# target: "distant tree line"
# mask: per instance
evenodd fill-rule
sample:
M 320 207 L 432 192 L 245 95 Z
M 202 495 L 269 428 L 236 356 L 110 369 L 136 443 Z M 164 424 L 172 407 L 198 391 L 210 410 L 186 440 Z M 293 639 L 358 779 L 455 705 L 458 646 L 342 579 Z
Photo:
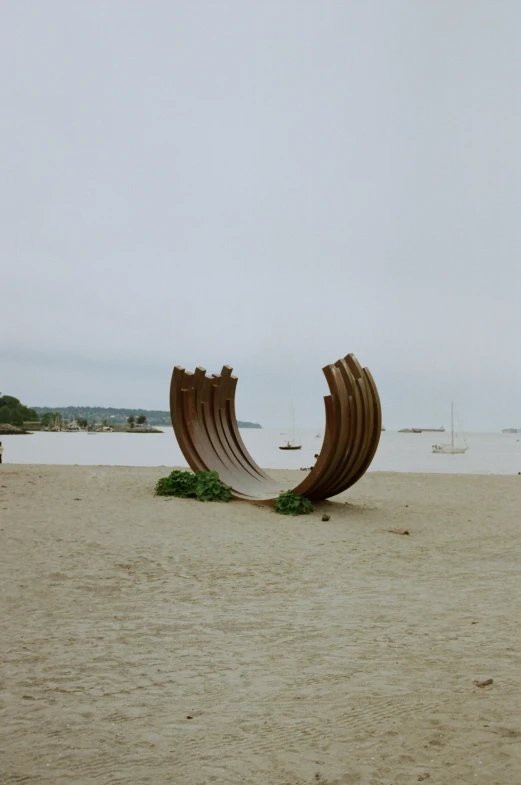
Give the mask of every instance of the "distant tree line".
M 54 417 L 58 412 L 65 421 L 75 419 L 78 423 L 83 419 L 93 422 L 112 424 L 127 424 L 129 416 L 133 416 L 137 423 L 137 417 L 144 416 L 148 425 L 171 425 L 170 413 L 166 411 L 154 410 L 130 409 L 121 409 L 109 407 L 94 407 L 84 406 L 50 407 L 35 407 L 35 409 L 41 416 L 49 412 Z
M 35 410 L 24 405 L 15 397 L 7 395 L 0 395 L 0 422 L 17 426 L 22 426 L 26 423 L 31 422 L 37 422 L 39 418 Z
M 81 427 L 81 421 L 109 424 L 131 424 L 130 417 L 134 417 L 134 422 L 138 423 L 139 416 L 145 418 L 142 422 L 152 426 L 171 426 L 170 412 L 165 410 L 151 410 L 102 407 L 78 406 L 68 406 L 66 407 L 34 407 L 34 411 L 43 419 L 43 415 L 50 414 L 53 419 L 59 414 L 64 422 L 75 419 Z M 237 425 L 241 428 L 262 428 L 259 424 L 240 420 Z
M 47 412 L 41 416 L 41 420 L 40 421 L 43 427 L 47 427 L 57 425 L 61 426 L 62 420 L 62 415 L 58 412 Z
M 147 418 L 145 415 L 141 414 L 141 415 L 134 416 L 136 415 L 130 415 L 127 419 L 128 425 L 129 423 L 130 428 L 134 428 L 136 423 L 140 425 L 144 424 L 146 422 Z
M 51 427 L 56 425 L 60 427 L 62 426 L 64 419 L 61 412 L 57 411 L 48 411 L 41 415 L 40 421 L 42 426 L 45 428 Z M 88 420 L 83 418 L 78 418 L 76 421 L 81 428 L 87 428 L 89 424 Z

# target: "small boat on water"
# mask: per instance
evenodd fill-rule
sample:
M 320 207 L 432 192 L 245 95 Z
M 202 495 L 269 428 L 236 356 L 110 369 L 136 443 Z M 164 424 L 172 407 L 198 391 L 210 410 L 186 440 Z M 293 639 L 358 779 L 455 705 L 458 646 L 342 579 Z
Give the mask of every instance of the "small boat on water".
M 301 444 L 295 444 L 295 420 L 293 404 L 292 402 L 291 404 L 292 429 L 291 436 L 291 440 L 288 440 L 285 445 L 279 445 L 279 450 L 300 450 L 302 446 Z
M 446 429 L 442 426 L 439 428 L 405 428 L 398 431 L 400 433 L 421 433 L 425 432 L 440 433 L 444 433 Z M 386 430 L 383 427 L 382 430 Z
M 300 450 L 302 446 L 303 445 L 297 445 L 292 443 L 288 441 L 285 445 L 278 446 L 280 450 Z
M 454 436 L 454 407 L 451 403 L 451 444 L 433 445 L 432 452 L 439 454 L 463 454 L 467 452 L 469 446 L 459 446 L 455 445 Z

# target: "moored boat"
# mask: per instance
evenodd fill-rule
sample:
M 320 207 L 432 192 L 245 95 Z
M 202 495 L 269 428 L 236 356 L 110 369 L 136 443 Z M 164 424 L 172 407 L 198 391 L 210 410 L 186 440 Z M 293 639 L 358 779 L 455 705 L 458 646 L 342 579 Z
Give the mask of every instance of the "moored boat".
M 467 445 L 463 446 L 456 446 L 454 438 L 454 407 L 451 403 L 451 444 L 433 445 L 432 450 L 433 453 L 442 454 L 464 454 L 469 449 Z
M 303 445 L 297 445 L 292 443 L 288 441 L 285 445 L 278 446 L 280 450 L 300 450 L 302 446 Z

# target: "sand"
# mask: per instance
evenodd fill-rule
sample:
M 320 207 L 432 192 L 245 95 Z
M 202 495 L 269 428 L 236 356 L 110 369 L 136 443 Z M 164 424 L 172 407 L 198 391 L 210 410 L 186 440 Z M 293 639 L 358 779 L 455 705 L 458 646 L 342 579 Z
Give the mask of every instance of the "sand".
M 521 781 L 521 579 L 520 575 L 521 477 L 368 474 L 354 489 L 303 518 L 284 518 L 265 508 L 239 503 L 224 505 L 153 497 L 152 490 L 162 468 L 17 466 L 0 466 L 1 702 L 0 783 L 201 785 L 206 784 L 300 785 L 304 783 L 402 785 L 426 779 L 429 784 L 518 785 Z M 293 485 L 300 472 L 278 473 L 282 485 Z M 480 689 L 472 682 L 490 678 L 494 683 Z M 389 532 L 408 529 L 409 536 Z

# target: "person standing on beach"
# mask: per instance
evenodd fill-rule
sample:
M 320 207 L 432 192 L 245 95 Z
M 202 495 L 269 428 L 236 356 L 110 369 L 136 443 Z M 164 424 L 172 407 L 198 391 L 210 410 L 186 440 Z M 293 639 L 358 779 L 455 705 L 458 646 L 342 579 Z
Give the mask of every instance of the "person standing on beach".
M 1 442 L 0 443 L 0 464 L 2 463 L 2 459 L 3 449 L 4 449 Z

